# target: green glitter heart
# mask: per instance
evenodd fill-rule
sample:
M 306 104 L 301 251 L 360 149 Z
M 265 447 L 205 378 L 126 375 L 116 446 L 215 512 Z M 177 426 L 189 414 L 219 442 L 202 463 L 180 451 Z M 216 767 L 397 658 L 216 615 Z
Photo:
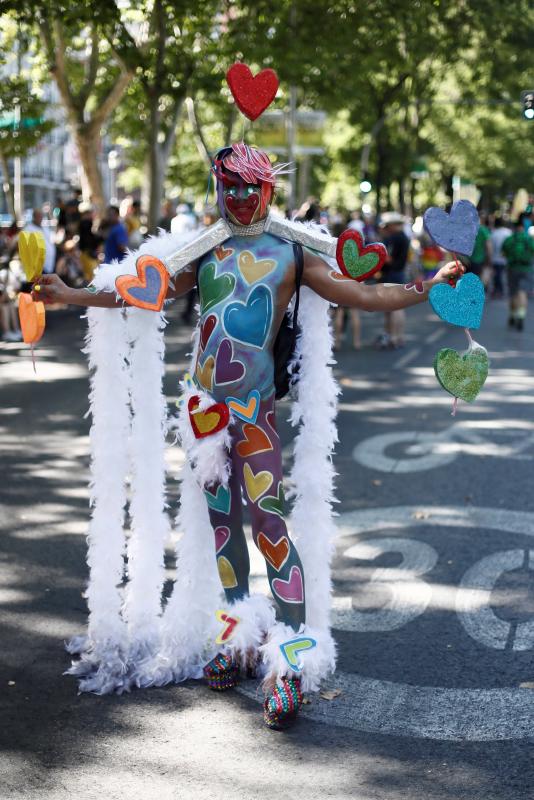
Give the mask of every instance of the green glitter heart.
M 437 378 L 442 387 L 452 395 L 469 403 L 474 401 L 485 383 L 488 374 L 489 362 L 487 351 L 479 345 L 462 355 L 452 348 L 444 348 L 439 351 L 434 361 L 434 370 Z
M 345 267 L 350 276 L 355 279 L 367 273 L 375 267 L 378 262 L 379 258 L 376 253 L 368 253 L 364 255 L 360 255 L 356 242 L 352 239 L 348 239 L 343 243 L 342 256 Z

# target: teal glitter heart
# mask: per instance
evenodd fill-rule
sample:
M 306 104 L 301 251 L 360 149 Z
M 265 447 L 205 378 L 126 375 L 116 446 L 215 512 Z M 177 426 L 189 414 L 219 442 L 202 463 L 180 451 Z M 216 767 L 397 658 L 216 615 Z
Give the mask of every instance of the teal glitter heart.
M 434 370 L 437 378 L 442 387 L 452 395 L 469 403 L 474 401 L 485 383 L 489 368 L 489 361 L 487 351 L 482 347 L 477 345 L 462 355 L 452 348 L 444 348 L 439 351 L 434 361 Z
M 429 300 L 434 311 L 441 319 L 451 324 L 466 328 L 478 329 L 481 323 L 485 299 L 484 287 L 480 279 L 472 273 L 466 273 L 457 283 L 455 288 L 447 284 L 437 284 L 432 287 L 429 294 Z

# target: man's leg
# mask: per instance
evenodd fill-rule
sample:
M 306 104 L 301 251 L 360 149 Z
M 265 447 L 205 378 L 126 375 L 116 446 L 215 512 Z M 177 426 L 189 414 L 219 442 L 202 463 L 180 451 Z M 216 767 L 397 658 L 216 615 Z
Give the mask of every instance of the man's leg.
M 232 455 L 247 501 L 251 519 L 254 542 L 266 560 L 268 577 L 272 593 L 278 608 L 280 620 L 297 631 L 305 621 L 305 596 L 303 568 L 295 546 L 290 540 L 284 518 L 282 459 L 280 441 L 276 429 L 273 394 L 268 400 L 261 402 L 258 416 L 254 425 L 248 423 L 242 424 L 242 437 L 236 439 Z

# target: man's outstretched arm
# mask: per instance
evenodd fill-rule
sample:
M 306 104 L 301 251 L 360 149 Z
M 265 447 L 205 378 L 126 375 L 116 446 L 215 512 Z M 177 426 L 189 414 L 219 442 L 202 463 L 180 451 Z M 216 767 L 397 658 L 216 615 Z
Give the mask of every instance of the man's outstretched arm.
M 360 283 L 337 272 L 330 267 L 320 258 L 305 251 L 302 283 L 310 288 L 323 298 L 337 305 L 369 311 L 391 311 L 403 309 L 426 301 L 432 285 L 446 282 L 452 278 L 459 278 L 465 272 L 465 268 L 455 262 L 450 262 L 440 269 L 433 279 L 404 285 L 392 284 L 382 284 L 368 285 Z
M 101 291 L 95 290 L 91 287 L 79 289 L 69 288 L 57 274 L 43 274 L 37 282 L 40 287 L 40 291 L 32 290 L 32 296 L 34 300 L 40 300 L 47 304 L 60 303 L 85 307 L 122 308 L 128 305 L 123 299 L 117 300 L 115 291 Z M 166 296 L 166 299 L 176 298 L 186 293 L 196 285 L 196 271 L 192 265 L 190 268 L 179 273 L 175 278 L 171 278 Z

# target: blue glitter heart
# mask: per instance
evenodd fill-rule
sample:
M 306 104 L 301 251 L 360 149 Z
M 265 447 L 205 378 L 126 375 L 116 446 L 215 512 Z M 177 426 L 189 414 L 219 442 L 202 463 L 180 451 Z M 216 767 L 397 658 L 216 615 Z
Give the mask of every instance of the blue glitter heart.
M 228 335 L 233 339 L 260 349 L 264 346 L 266 340 L 270 330 L 273 308 L 271 293 L 267 286 L 260 284 L 249 294 L 246 302 L 236 301 L 228 304 L 224 311 L 224 327 Z
M 135 287 L 128 290 L 129 294 L 134 298 L 141 301 L 154 304 L 158 298 L 161 285 L 161 276 L 159 272 L 155 267 L 148 265 L 146 268 L 146 287 Z
M 434 311 L 441 319 L 451 324 L 466 328 L 478 329 L 481 323 L 485 299 L 484 287 L 480 279 L 472 273 L 466 273 L 457 283 L 455 288 L 447 284 L 437 284 L 432 287 L 429 294 L 429 300 Z
M 436 244 L 452 252 L 470 256 L 473 250 L 480 222 L 477 210 L 471 202 L 466 200 L 462 200 L 453 204 L 449 215 L 438 207 L 432 207 L 426 210 L 423 217 L 424 228 L 432 238 Z

